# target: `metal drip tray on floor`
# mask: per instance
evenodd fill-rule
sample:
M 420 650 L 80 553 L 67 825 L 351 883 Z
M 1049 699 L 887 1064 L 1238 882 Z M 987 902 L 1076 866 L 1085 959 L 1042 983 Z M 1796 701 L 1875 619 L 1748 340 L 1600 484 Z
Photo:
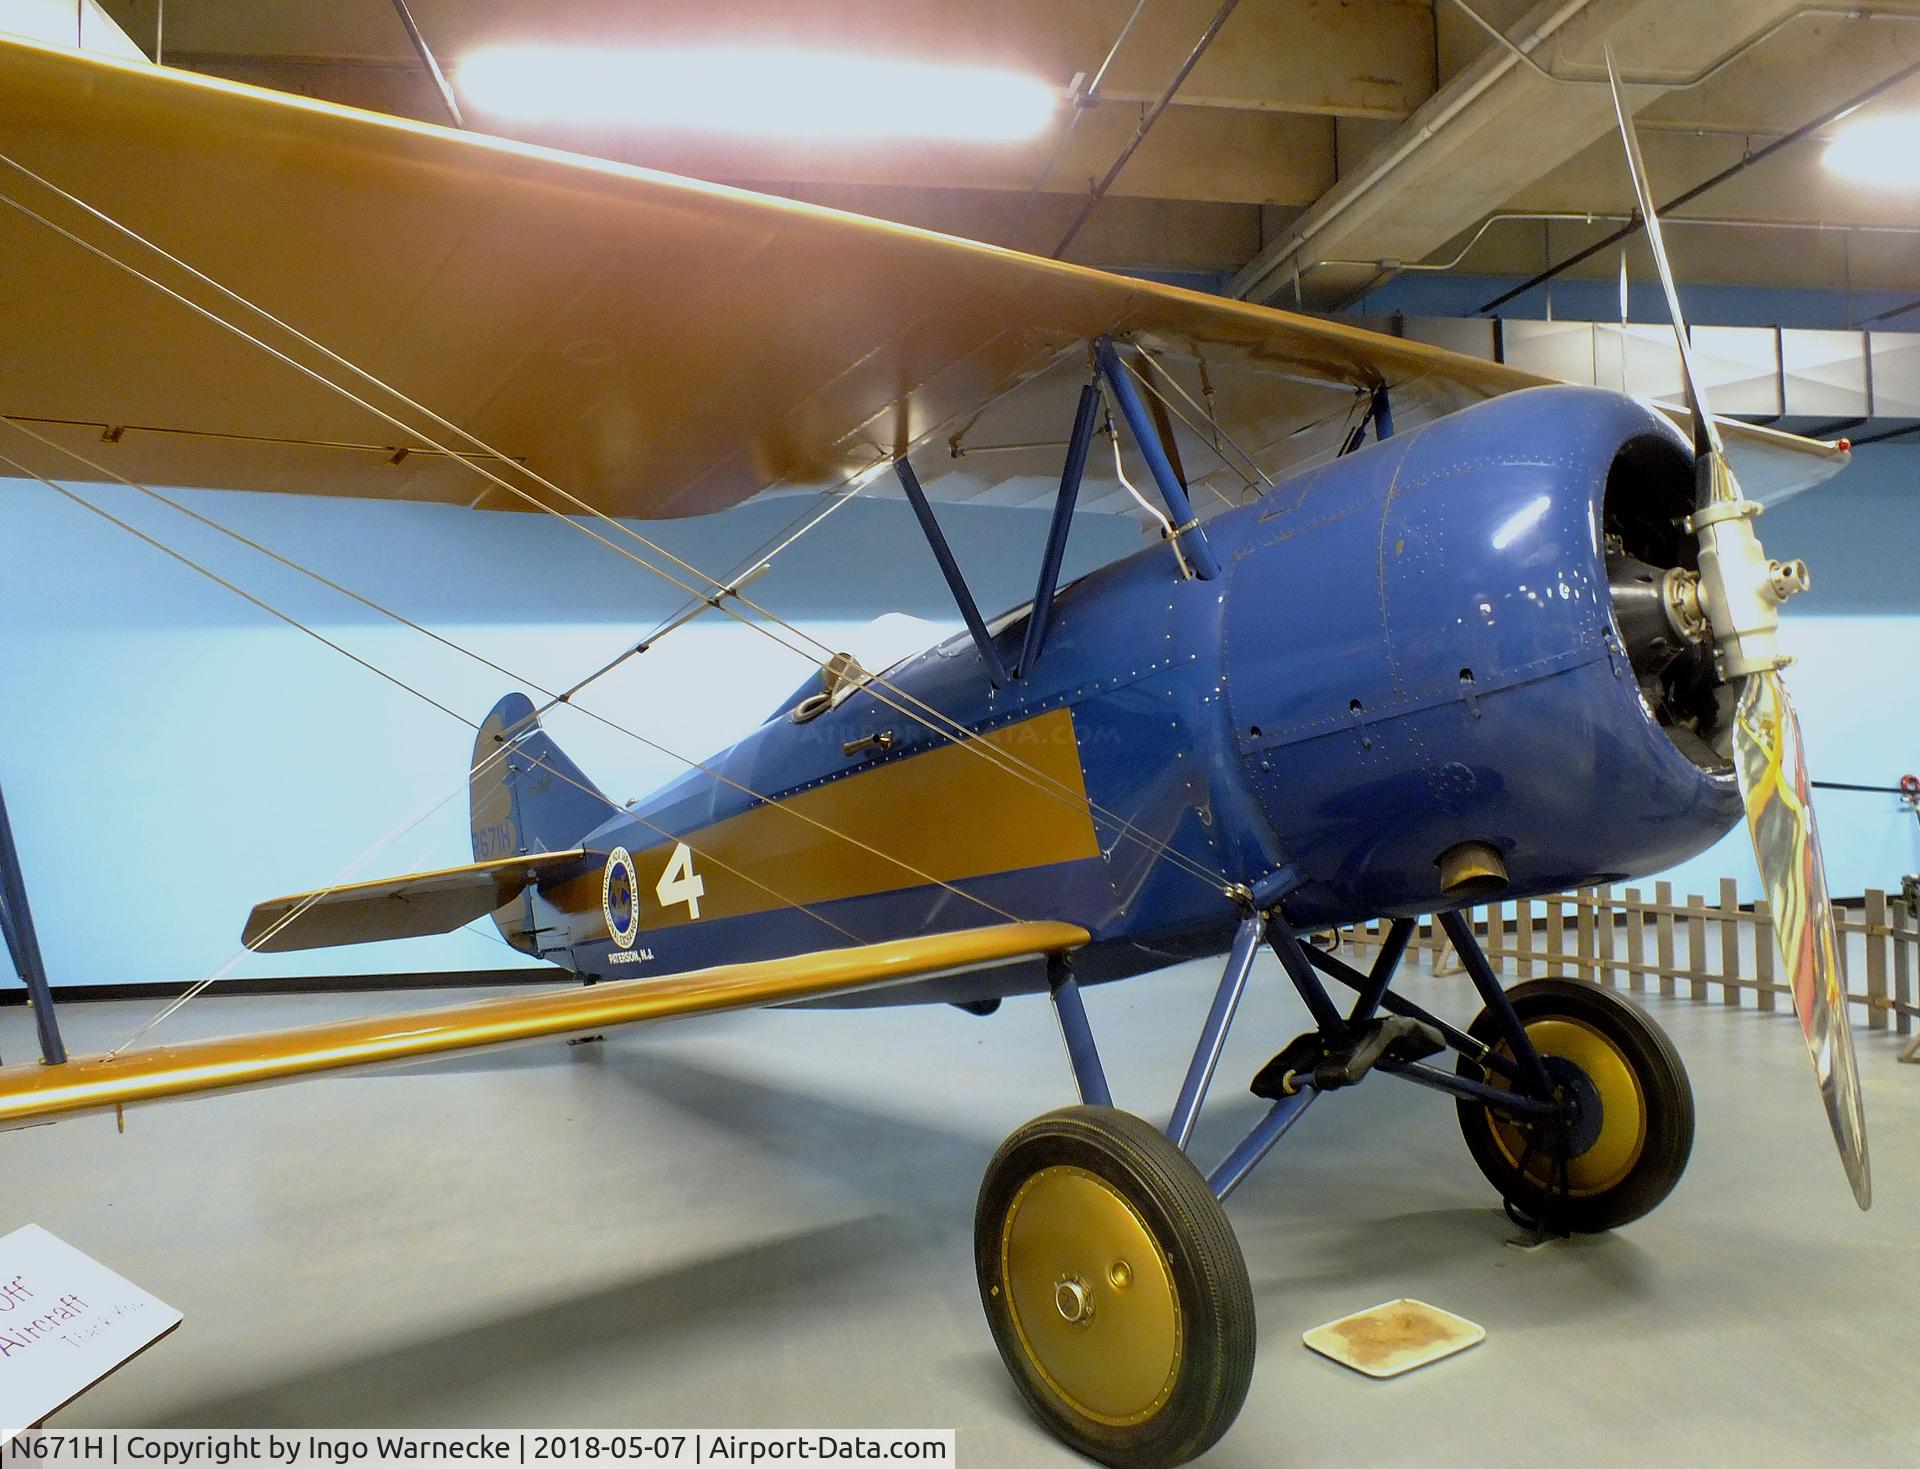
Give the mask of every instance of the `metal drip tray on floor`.
M 1378 1378 L 1393 1377 L 1464 1350 L 1485 1340 L 1484 1327 L 1419 1300 L 1400 1298 L 1307 1331 L 1302 1340 L 1311 1349 L 1361 1373 Z

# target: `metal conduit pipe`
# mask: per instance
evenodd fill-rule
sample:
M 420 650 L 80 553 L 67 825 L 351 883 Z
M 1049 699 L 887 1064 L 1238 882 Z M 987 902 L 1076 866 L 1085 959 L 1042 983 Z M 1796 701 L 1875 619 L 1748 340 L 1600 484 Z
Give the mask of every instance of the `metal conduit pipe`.
M 1752 50 L 1801 20 L 1816 18 L 1874 21 L 1920 21 L 1920 12 L 1863 5 L 1840 6 L 1815 4 L 1797 7 L 1755 35 L 1743 41 L 1697 72 L 1672 77 L 1627 75 L 1622 78 L 1623 85 L 1659 87 L 1671 91 L 1688 91 L 1710 80 Z M 1547 80 L 1565 85 L 1608 85 L 1604 65 L 1586 63 L 1596 74 L 1571 77 L 1554 71 L 1518 46 L 1465 0 L 1449 1 L 1491 38 Z
M 1210 22 L 1157 100 L 1142 118 L 1133 135 L 1102 179 L 1093 186 L 1081 210 L 1052 251 L 1049 258 L 1060 258 L 1163 113 L 1237 6 L 1239 0 L 1224 0 Z
M 1920 73 L 1920 62 L 1914 62 L 1754 152 L 1656 207 L 1663 222 L 1672 210 L 1684 205 L 1758 163 L 1801 140 L 1840 117 L 1846 115 Z M 1637 218 L 1478 307 L 1478 314 L 1485 314 L 1533 288 L 1554 279 L 1568 269 L 1641 230 L 1645 223 Z
M 1494 225 L 1515 222 L 1590 224 L 1633 222 L 1638 217 L 1630 213 L 1601 211 L 1502 211 L 1489 215 L 1455 256 L 1443 262 L 1415 262 L 1330 258 L 1314 262 L 1306 270 L 1326 268 L 1376 268 L 1388 274 L 1449 271 L 1458 267 Z M 1663 218 L 1663 228 L 1699 227 L 1909 235 L 1920 235 L 1920 226 L 1857 224 L 1817 221 L 1771 220 L 1748 218 Z
M 1842 6 L 1814 4 L 1798 7 L 1695 73 L 1672 78 L 1638 76 L 1625 78 L 1628 85 L 1658 86 L 1670 90 L 1688 90 L 1710 80 L 1749 52 L 1803 19 L 1816 18 L 1902 21 L 1920 21 L 1920 12 L 1884 9 L 1868 5 Z M 1606 85 L 1604 70 L 1597 77 L 1564 77 L 1541 64 L 1531 53 L 1586 7 L 1586 0 L 1564 7 L 1528 37 L 1517 40 L 1501 31 L 1464 0 L 1450 0 L 1504 50 L 1511 65 L 1524 64 L 1550 82 L 1573 85 Z M 1505 68 L 1494 72 L 1399 147 L 1379 165 L 1366 171 L 1361 182 L 1347 193 L 1314 228 L 1323 229 L 1355 200 L 1507 73 Z M 1296 258 L 1296 276 L 1324 261 L 1300 266 L 1296 257 L 1312 236 L 1303 232 L 1263 252 L 1229 282 L 1228 294 L 1242 298 L 1250 296 L 1290 258 Z
M 1149 0 L 1137 0 L 1135 5 L 1085 89 L 1070 98 L 1072 109 L 1048 159 L 1030 188 L 1008 237 L 1008 246 L 1017 248 L 1037 198 L 1062 156 L 1082 113 L 1097 105 L 1099 90 L 1120 49 L 1127 39 Z
M 1306 231 L 1297 230 L 1263 251 L 1228 283 L 1227 295 L 1243 299 L 1251 296 L 1290 261 L 1298 272 L 1300 255 L 1316 233 L 1322 231 L 1430 139 L 1521 64 L 1511 53 L 1447 102 L 1383 158 L 1335 187 L 1340 196 L 1329 204 L 1325 213 Z M 1516 44 L 1523 53 L 1541 45 L 1587 8 L 1592 0 L 1569 0 L 1550 15 L 1545 22 Z
M 454 126 L 464 129 L 464 120 L 454 93 L 442 69 L 414 19 L 406 0 L 392 0 L 395 10 L 417 55 L 439 95 L 441 102 Z

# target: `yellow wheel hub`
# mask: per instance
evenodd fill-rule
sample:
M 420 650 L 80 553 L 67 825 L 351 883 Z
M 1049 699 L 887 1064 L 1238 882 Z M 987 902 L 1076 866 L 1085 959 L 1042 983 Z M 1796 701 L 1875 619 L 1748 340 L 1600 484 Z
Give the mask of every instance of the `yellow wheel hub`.
M 1140 1215 L 1112 1185 L 1085 1169 L 1056 1164 L 1027 1178 L 1010 1204 L 1000 1230 L 1000 1274 L 1008 1292 L 1009 1315 L 1033 1370 L 1075 1411 L 1106 1426 L 1124 1427 L 1146 1420 L 1166 1402 L 1176 1382 L 1183 1348 L 1180 1306 L 1168 1260 Z
M 1596 1028 L 1576 1020 L 1556 1016 L 1527 1023 L 1527 1035 L 1543 1058 L 1558 1058 L 1579 1068 L 1600 1100 L 1601 1126 L 1590 1144 L 1567 1161 L 1568 1193 L 1579 1198 L 1603 1193 L 1623 1183 L 1641 1157 L 1647 1137 L 1647 1106 L 1643 1089 L 1622 1051 Z M 1524 1130 L 1503 1117 L 1489 1117 L 1494 1138 L 1511 1166 L 1518 1170 L 1525 1157 L 1527 1181 L 1543 1189 L 1557 1188 L 1556 1163 L 1544 1137 L 1528 1147 L 1537 1130 Z M 1497 1049 L 1506 1056 L 1504 1044 Z

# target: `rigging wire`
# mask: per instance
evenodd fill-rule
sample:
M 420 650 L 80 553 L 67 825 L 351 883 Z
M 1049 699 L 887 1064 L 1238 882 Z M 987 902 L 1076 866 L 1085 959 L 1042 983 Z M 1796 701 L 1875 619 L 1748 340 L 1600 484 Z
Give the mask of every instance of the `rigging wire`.
M 239 532 L 149 486 L 133 480 L 17 422 L 6 420 L 15 430 L 144 495 L 355 602 L 541 695 L 547 702 L 535 711 L 536 717 L 561 704 L 748 797 L 897 866 L 905 872 L 985 908 L 1008 922 L 1020 921 L 1015 914 L 939 878 L 849 833 L 771 798 L 706 763 L 684 755 L 611 718 L 573 702 L 573 697 L 626 659 L 628 653 L 606 663 L 560 694 L 531 678 L 501 664 Z
M 1174 417 L 1196 434 L 1200 433 L 1164 395 L 1154 388 L 1140 372 L 1121 358 L 1123 369 L 1139 381 L 1159 403 L 1171 411 Z M 1183 470 L 1178 467 L 1176 462 L 1175 474 L 1185 482 L 1190 490 L 1196 483 L 1208 490 L 1224 507 L 1231 509 L 1244 502 L 1234 500 L 1212 482 L 1212 471 L 1197 480 L 1187 480 Z M 1245 488 L 1252 489 L 1254 484 L 1237 466 L 1226 460 L 1217 447 L 1207 444 L 1210 450 L 1228 470 L 1241 479 Z M 1171 431 L 1167 429 L 1167 439 L 1171 444 Z
M 1160 392 L 1149 376 L 1141 371 L 1124 357 L 1116 353 L 1117 357 L 1132 375 L 1192 432 L 1211 447 L 1224 466 L 1237 475 L 1250 490 L 1255 483 L 1220 451 L 1218 442 L 1223 441 L 1239 455 L 1269 490 L 1275 485 L 1254 458 L 1220 427 L 1209 406 L 1204 408 L 1192 398 L 1175 376 L 1164 364 L 1156 363 L 1165 379 L 1193 409 L 1207 418 L 1211 427 L 1211 434 L 1181 414 L 1178 408 Z
M 436 699 L 354 653 L 280 609 L 93 502 L 6 455 L 0 453 L 0 464 L 37 481 L 72 503 L 105 520 L 293 628 L 310 637 L 477 733 L 481 726 Z M 469 785 L 473 776 L 495 757 L 491 755 L 446 794 L 407 823 L 379 841 L 325 887 L 310 894 L 264 931 L 253 944 L 236 951 L 221 967 L 193 985 L 108 1054 L 117 1055 L 219 979 L 225 977 L 241 959 L 289 925 L 318 902 L 344 885 L 349 877 L 386 846 L 412 830 Z M 849 929 L 689 841 L 686 847 L 716 868 L 729 873 L 830 928 L 857 945 L 863 940 Z M 544 771 L 588 794 L 598 794 L 584 782 L 521 750 L 517 752 Z M 669 841 L 685 842 L 681 835 L 629 810 L 626 815 Z M 499 757 L 512 747 L 503 742 Z
M 0 201 L 40 223 L 109 264 L 132 275 L 397 428 L 421 438 L 430 447 L 539 510 L 551 514 L 791 652 L 824 668 L 835 654 L 826 645 L 574 495 L 407 396 L 345 358 L 2 153 L 0 163 L 9 166 L 356 374 L 481 449 L 480 456 L 455 452 L 271 344 L 132 265 L 108 253 L 1 191 Z M 1223 885 L 1222 876 L 1020 758 L 981 739 L 977 733 L 879 675 L 871 675 L 862 689 L 879 703 L 923 725 L 934 734 L 986 760 L 1066 806 L 1099 819 L 1148 850 L 1149 854 L 1219 890 Z M 713 593 L 703 595 L 676 577 L 473 461 L 484 456 L 520 471 L 609 526 L 682 566 L 714 587 Z M 725 605 L 728 599 L 739 601 L 776 626 L 821 649 L 821 655 L 811 655 Z M 922 712 L 872 692 L 876 684 Z
M 733 562 L 723 584 L 732 593 L 770 570 L 773 561 L 790 546 L 798 542 L 833 514 L 859 496 L 865 485 L 857 485 L 845 491 L 825 496 L 828 503 L 816 513 L 808 508 L 781 529 L 761 542 L 758 548 Z M 713 605 L 711 598 L 691 597 L 638 641 L 557 696 L 558 702 L 566 703 L 576 693 L 630 659 L 657 646 L 664 637 L 686 625 Z
M 319 384 L 361 407 L 528 504 L 555 517 L 781 646 L 824 667 L 834 653 L 826 645 L 653 541 L 492 446 L 173 254 L 2 152 L 1 163 L 238 304 L 482 451 L 478 457 L 455 452 L 348 388 L 128 262 L 123 261 L 1 190 L 0 201 L 107 263 L 144 282 Z M 862 688 L 878 701 L 1066 805 L 1101 819 L 1148 850 L 1151 855 L 1219 890 L 1224 886 L 1222 875 L 1067 786 L 1064 782 L 980 738 L 979 734 L 876 674 Z M 484 456 L 521 473 L 597 520 L 708 583 L 714 590 L 706 594 L 475 461 Z M 736 600 L 781 630 L 821 649 L 821 656 L 811 655 L 726 604 Z M 899 704 L 872 692 L 876 685 L 906 702 Z

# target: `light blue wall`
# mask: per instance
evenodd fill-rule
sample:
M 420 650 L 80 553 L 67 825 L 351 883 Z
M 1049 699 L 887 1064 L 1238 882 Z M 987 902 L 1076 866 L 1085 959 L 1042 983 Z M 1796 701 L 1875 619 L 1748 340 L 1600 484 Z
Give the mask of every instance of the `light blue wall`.
M 0 696 L 8 713 L 0 764 L 51 973 L 65 984 L 185 979 L 214 971 L 234 957 L 240 920 L 256 898 L 326 883 L 381 837 L 428 813 L 366 867 L 364 876 L 466 860 L 464 769 L 471 735 L 455 722 L 29 481 L 0 481 Z M 185 497 L 246 533 L 550 687 L 572 682 L 677 606 L 679 593 L 558 522 L 426 507 L 204 493 Z M 1793 606 L 1786 632 L 1811 765 L 1818 778 L 1883 784 L 1920 765 L 1919 578 L 1920 445 L 1865 448 L 1845 475 L 1767 514 L 1769 548 L 1810 561 L 1815 588 Z M 749 726 L 812 670 L 806 659 L 711 614 L 600 684 L 582 703 L 686 756 L 704 756 Z M 900 609 L 953 624 L 938 573 L 900 503 L 853 505 L 757 584 L 754 595 L 830 645 L 879 613 Z M 508 681 L 120 490 L 85 492 L 471 718 L 479 718 Z M 1827 793 L 1820 806 L 1834 891 L 1891 886 L 1920 864 L 1920 826 L 1894 797 Z M 255 975 L 487 968 L 519 962 L 487 929 L 437 939 L 243 960 L 233 973 Z M 989 606 L 1023 600 L 1043 522 L 1036 512 L 947 509 L 945 519 Z M 618 800 L 640 794 L 680 769 L 676 761 L 565 709 L 550 719 L 560 739 Z M 763 506 L 647 531 L 698 566 L 722 570 L 787 521 L 798 506 Z M 1723 874 L 1756 891 L 1751 857 L 1740 834 L 1671 874 L 1680 891 L 1712 891 Z M 1084 568 L 1135 548 L 1138 533 L 1111 518 L 1080 517 L 1073 561 Z
M 260 898 L 326 884 L 382 837 L 427 814 L 360 873 L 370 876 L 469 861 L 464 778 L 472 731 L 33 482 L 0 479 L 0 769 L 50 974 L 60 984 L 199 978 L 233 960 L 245 912 Z M 572 684 L 681 606 L 682 593 L 556 519 L 268 495 L 183 493 L 183 501 L 551 689 Z M 710 612 L 599 684 L 579 702 L 686 757 L 702 758 L 734 739 L 814 671 L 814 663 Z M 958 627 L 943 584 L 903 502 L 852 504 L 782 557 L 750 594 L 832 647 L 874 617 L 900 609 Z M 510 681 L 120 488 L 86 487 L 83 493 L 477 722 Z M 240 960 L 236 976 L 499 968 L 520 961 L 484 924 L 448 937 Z M 995 609 L 1026 600 L 1046 523 L 1043 512 L 945 507 L 941 516 L 985 606 Z M 616 800 L 640 795 L 685 767 L 567 708 L 549 717 L 554 734 Z M 643 529 L 693 565 L 722 573 L 807 508 L 795 500 Z M 1112 516 L 1080 516 L 1070 545 L 1070 574 L 1138 548 L 1139 531 Z M 18 984 L 0 959 L 0 984 Z
M 51 973 L 64 984 L 184 979 L 210 973 L 233 958 L 242 917 L 257 898 L 325 884 L 381 837 L 428 813 L 365 868 L 367 876 L 467 860 L 464 772 L 471 736 L 462 726 L 29 481 L 0 481 L 0 767 Z M 572 682 L 678 606 L 678 592 L 561 523 L 536 517 L 259 495 L 185 495 L 234 527 L 552 688 Z M 1792 606 L 1785 637 L 1815 777 L 1885 784 L 1920 766 L 1920 683 L 1914 672 L 1920 616 L 1919 444 L 1863 448 L 1843 476 L 1769 513 L 1761 526 L 1771 551 L 1809 560 L 1815 588 Z M 727 743 L 812 672 L 808 660 L 711 614 L 608 679 L 581 702 L 685 756 L 700 757 Z M 943 585 L 902 503 L 855 504 L 786 555 L 753 595 L 831 646 L 878 614 L 901 609 L 954 625 Z M 509 682 L 118 488 L 86 493 L 475 720 Z M 1920 864 L 1920 827 L 1894 797 L 1828 793 L 1820 803 L 1833 890 L 1891 887 Z M 486 928 L 444 938 L 241 961 L 240 976 L 490 968 L 518 961 Z M 987 606 L 1025 599 L 1045 520 L 1038 512 L 949 508 L 942 513 Z M 558 737 L 617 800 L 639 795 L 680 769 L 676 761 L 565 709 L 550 720 Z M 646 530 L 707 570 L 726 569 L 801 510 L 795 501 Z M 1713 891 L 1723 873 L 1754 895 L 1752 859 L 1739 834 L 1672 874 L 1681 891 Z M 1079 517 L 1070 571 L 1134 550 L 1139 533 L 1110 517 Z
M 1757 527 L 1771 555 L 1806 559 L 1813 575 L 1812 589 L 1788 606 L 1783 622 L 1782 642 L 1798 661 L 1785 674 L 1801 719 L 1809 768 L 1815 779 L 1892 786 L 1904 772 L 1920 771 L 1920 520 L 1920 443 L 1864 446 L 1841 476 L 1767 512 Z M 1920 824 L 1896 796 L 1819 791 L 1817 803 L 1831 891 L 1853 896 L 1871 887 L 1896 890 L 1903 874 L 1920 870 Z M 1738 878 L 1743 902 L 1758 896 L 1758 879 L 1744 831 L 1736 831 L 1712 850 L 1667 874 L 1681 893 L 1713 894 L 1722 875 Z

